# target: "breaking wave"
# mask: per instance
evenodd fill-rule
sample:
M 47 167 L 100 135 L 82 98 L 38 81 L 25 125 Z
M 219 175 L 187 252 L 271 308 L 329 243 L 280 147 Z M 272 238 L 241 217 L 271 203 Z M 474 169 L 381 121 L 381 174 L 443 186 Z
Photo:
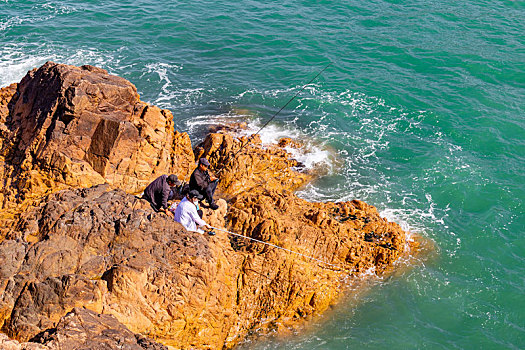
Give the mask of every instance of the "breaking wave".
M 325 173 L 333 172 L 336 161 L 336 155 L 327 147 L 313 139 L 310 138 L 299 130 L 273 124 L 269 125 L 261 130 L 262 124 L 259 118 L 255 118 L 249 115 L 244 115 L 236 113 L 229 113 L 218 115 L 203 115 L 195 117 L 185 123 L 187 132 L 191 135 L 204 135 L 207 127 L 211 125 L 231 125 L 237 123 L 246 123 L 245 126 L 237 130 L 234 134 L 239 137 L 252 135 L 258 132 L 262 142 L 263 146 L 276 145 L 283 138 L 291 138 L 301 144 L 301 147 L 295 147 L 287 146 L 283 148 L 306 169 L 311 170 L 323 168 Z

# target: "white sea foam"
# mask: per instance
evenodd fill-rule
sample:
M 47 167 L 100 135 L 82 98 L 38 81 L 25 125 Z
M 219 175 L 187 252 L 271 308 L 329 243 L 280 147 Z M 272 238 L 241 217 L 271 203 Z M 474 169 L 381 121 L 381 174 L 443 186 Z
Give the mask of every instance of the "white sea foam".
M 171 89 L 172 85 L 168 72 L 175 72 L 179 71 L 183 68 L 182 65 L 178 65 L 160 62 L 150 63 L 145 65 L 146 71 L 142 74 L 141 78 L 147 74 L 151 74 L 153 73 L 157 75 L 160 81 L 164 85 L 162 85 L 161 89 L 164 94 L 169 94 Z
M 110 53 L 100 51 L 94 48 L 84 48 L 69 52 L 62 52 L 57 49 L 43 45 L 31 48 L 27 48 L 21 45 L 12 44 L 0 47 L 0 86 L 5 86 L 15 82 L 19 82 L 26 73 L 31 69 L 39 67 L 47 61 L 52 61 L 75 65 L 79 65 L 90 64 L 110 70 L 120 66 L 121 60 L 118 51 Z
M 220 114 L 218 115 L 201 115 L 194 117 L 191 119 L 186 121 L 186 126 L 185 131 L 191 135 L 195 135 L 200 133 L 208 127 L 212 125 L 221 125 L 231 119 L 231 114 Z
M 18 81 L 30 70 L 42 64 L 51 58 L 48 54 L 45 53 L 33 55 L 28 55 L 20 48 L 15 45 L 7 45 L 0 48 L 0 86 L 5 86 Z
M 329 151 L 327 147 L 324 146 L 320 143 L 316 144 L 315 140 L 302 133 L 297 129 L 293 129 L 286 126 L 279 126 L 275 124 L 268 125 L 261 130 L 262 125 L 259 120 L 253 120 L 248 123 L 248 128 L 242 131 L 241 134 L 250 135 L 259 132 L 263 145 L 274 145 L 278 143 L 280 139 L 287 137 L 299 142 L 304 146 L 298 148 L 286 146 L 285 149 L 295 159 L 308 169 L 313 169 L 318 167 L 322 167 L 330 173 L 334 170 L 334 161 L 335 155 Z
M 19 16 L 16 16 L 8 18 L 5 20 L 0 21 L 0 31 L 4 31 L 11 27 L 15 26 L 22 23 L 24 21 Z
M 162 108 L 179 110 L 199 106 L 205 95 L 212 95 L 216 87 L 181 87 L 177 86 L 176 74 L 184 69 L 183 64 L 177 64 L 161 62 L 153 62 L 145 65 L 142 70 L 141 79 L 145 79 L 155 84 L 160 84 L 160 88 L 157 96 L 153 97 L 150 102 Z M 203 124 L 199 121 L 194 125 L 188 125 L 193 131 L 195 126 Z M 209 98 L 205 103 L 214 103 Z M 206 116 L 204 117 L 213 119 L 215 116 Z M 201 120 L 203 116 L 197 118 Z
M 421 183 L 430 184 L 444 176 L 448 176 L 447 169 L 460 169 L 465 172 L 480 171 L 468 161 L 462 148 L 451 142 L 432 121 L 434 117 L 425 111 L 407 112 L 388 105 L 381 99 L 347 91 L 341 94 L 326 92 L 315 93 L 311 99 L 316 98 L 321 107 L 325 104 L 333 104 L 352 107 L 341 109 L 349 124 L 344 130 L 336 129 L 337 120 L 325 115 L 318 121 L 311 122 L 309 126 L 312 135 L 328 142 L 335 140 L 345 148 L 341 156 L 346 162 L 333 181 L 322 181 L 308 185 L 298 193 L 304 199 L 318 201 L 347 201 L 358 198 L 380 208 L 380 215 L 391 221 L 398 222 L 407 233 L 409 242 L 413 238 L 412 232 L 431 238 L 436 235 L 436 230 L 448 233 L 450 238 L 445 252 L 452 257 L 461 249 L 461 241 L 447 225 L 449 207 L 440 207 L 428 192 L 421 197 L 419 187 Z M 423 176 L 413 179 L 413 188 L 403 188 L 391 177 L 388 166 L 384 166 L 383 171 L 378 171 L 378 164 L 389 164 L 380 158 L 393 146 L 404 147 L 396 140 L 407 140 L 424 145 L 429 149 L 434 148 L 447 154 L 437 163 L 429 163 L 430 167 L 423 172 Z
M 92 65 L 99 67 L 104 68 L 110 71 L 118 67 L 120 68 L 122 59 L 119 54 L 119 51 L 114 52 L 111 54 L 99 50 L 95 48 L 81 48 L 83 49 L 78 49 L 67 56 L 63 54 L 57 54 L 55 60 L 59 62 L 78 66 L 87 64 Z
M 59 3 L 51 2 L 47 2 L 45 3 L 40 5 L 41 7 L 42 8 L 47 10 L 51 12 L 56 15 L 68 14 L 76 11 L 77 10 L 75 7 Z
M 258 132 L 262 142 L 263 146 L 274 145 L 278 143 L 280 139 L 288 137 L 300 142 L 303 146 L 299 148 L 289 147 L 284 147 L 287 152 L 307 169 L 313 169 L 321 166 L 329 171 L 333 170 L 333 166 L 335 155 L 331 153 L 328 149 L 321 144 L 316 144 L 304 134 L 302 134 L 299 130 L 271 124 L 261 130 L 262 125 L 259 120 L 252 116 L 235 113 L 225 113 L 227 114 L 209 115 L 203 115 L 195 117 L 186 122 L 187 127 L 187 131 L 191 134 L 197 133 L 198 130 L 210 125 L 227 125 L 237 122 L 247 122 L 247 128 L 239 130 L 236 136 L 249 136 Z
M 66 5 L 59 3 L 50 2 L 46 2 L 46 3 L 34 5 L 28 13 L 21 13 L 15 16 L 9 17 L 5 20 L 0 22 L 0 31 L 4 31 L 12 27 L 23 24 L 28 23 L 34 23 L 51 20 L 52 19 L 59 15 L 72 13 L 78 10 L 75 7 Z M 9 1 L 5 0 L 4 2 L 6 3 Z

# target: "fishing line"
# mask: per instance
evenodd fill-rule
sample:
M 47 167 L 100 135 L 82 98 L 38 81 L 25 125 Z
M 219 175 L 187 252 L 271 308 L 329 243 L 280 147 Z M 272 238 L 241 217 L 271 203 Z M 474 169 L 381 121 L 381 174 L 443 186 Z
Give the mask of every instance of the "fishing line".
M 232 235 L 244 238 L 260 243 L 276 248 L 292 253 L 302 256 L 306 258 L 311 259 L 316 261 L 333 267 L 340 270 L 341 268 L 342 267 L 327 262 L 307 255 L 298 252 L 282 247 L 266 242 L 250 237 L 232 232 L 227 230 L 215 227 L 214 227 L 207 225 L 213 229 L 220 231 L 225 232 Z
M 296 92 L 296 94 L 292 97 L 267 121 L 265 123 L 256 133 L 251 136 L 258 135 L 276 116 L 285 108 L 309 85 L 325 71 L 333 62 L 329 62 L 326 66 L 311 79 L 308 83 L 304 84 L 300 90 Z M 240 149 L 236 152 L 234 154 L 225 165 L 218 170 L 217 175 L 224 169 L 226 165 L 230 164 L 242 150 L 245 146 L 249 145 L 247 141 L 246 143 L 242 145 Z

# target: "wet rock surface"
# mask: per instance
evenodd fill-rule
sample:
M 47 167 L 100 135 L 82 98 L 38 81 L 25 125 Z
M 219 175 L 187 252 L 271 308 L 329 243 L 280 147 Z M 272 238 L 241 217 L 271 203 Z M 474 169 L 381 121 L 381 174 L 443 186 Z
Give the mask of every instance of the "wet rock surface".
M 0 324 L 2 331 L 18 341 L 37 340 L 45 346 L 89 348 L 91 339 L 102 339 L 99 344 L 120 344 L 129 348 L 160 345 L 140 338 L 140 334 L 176 348 L 196 348 L 213 349 L 232 347 L 251 333 L 291 327 L 329 308 L 344 289 L 344 278 L 372 271 L 379 274 L 389 271 L 405 250 L 406 236 L 398 225 L 381 218 L 374 207 L 358 200 L 338 203 L 310 203 L 292 193 L 312 179 L 283 148 L 301 146 L 285 139 L 280 145 L 262 147 L 259 137 L 236 137 L 224 132 L 211 134 L 193 151 L 187 134 L 173 132 L 172 114 L 141 102 L 132 84 L 95 67 L 75 67 L 49 63 L 32 71 L 18 84 L 0 90 L 1 143 L 0 167 L 5 180 L 0 190 L 2 202 L 0 209 Z M 173 172 L 184 178 L 194 169 L 194 160 L 206 155 L 221 180 L 217 193 L 219 210 L 205 210 L 204 217 L 211 225 L 294 251 L 300 255 L 220 231 L 214 236 L 188 232 L 168 215 L 153 212 L 148 203 L 134 196 L 158 175 Z M 22 342 L 16 346 L 34 346 Z

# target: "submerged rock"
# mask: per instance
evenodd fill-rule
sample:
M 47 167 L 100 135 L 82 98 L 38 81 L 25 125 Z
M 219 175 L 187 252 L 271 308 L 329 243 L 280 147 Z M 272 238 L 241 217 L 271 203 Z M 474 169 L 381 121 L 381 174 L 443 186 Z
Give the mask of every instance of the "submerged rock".
M 343 278 L 367 271 L 386 272 L 405 250 L 406 236 L 398 225 L 381 218 L 375 208 L 360 201 L 333 203 L 310 203 L 292 193 L 312 179 L 311 173 L 296 171 L 298 163 L 284 150 L 294 141 L 288 139 L 275 146 L 262 146 L 259 137 L 237 138 L 226 133 L 212 133 L 193 151 L 187 134 L 174 132 L 171 113 L 141 102 L 132 83 L 91 66 L 76 67 L 49 63 L 28 73 L 20 84 L 0 90 L 0 140 L 2 147 L 0 166 L 5 182 L 0 187 L 2 203 L 0 207 L 0 323 L 2 331 L 19 341 L 40 340 L 44 345 L 64 348 L 87 347 L 92 338 L 132 346 L 144 344 L 133 333 L 141 334 L 177 348 L 230 348 L 250 333 L 292 326 L 327 309 L 344 289 Z M 219 231 L 215 237 L 188 232 L 170 217 L 153 211 L 147 202 L 134 196 L 159 174 L 174 173 L 185 178 L 200 156 L 206 156 L 221 178 L 218 194 L 221 198 L 218 211 L 205 210 L 205 219 L 214 226 L 291 250 L 291 252 Z M 80 317 L 84 322 L 101 321 L 85 330 L 77 328 Z

